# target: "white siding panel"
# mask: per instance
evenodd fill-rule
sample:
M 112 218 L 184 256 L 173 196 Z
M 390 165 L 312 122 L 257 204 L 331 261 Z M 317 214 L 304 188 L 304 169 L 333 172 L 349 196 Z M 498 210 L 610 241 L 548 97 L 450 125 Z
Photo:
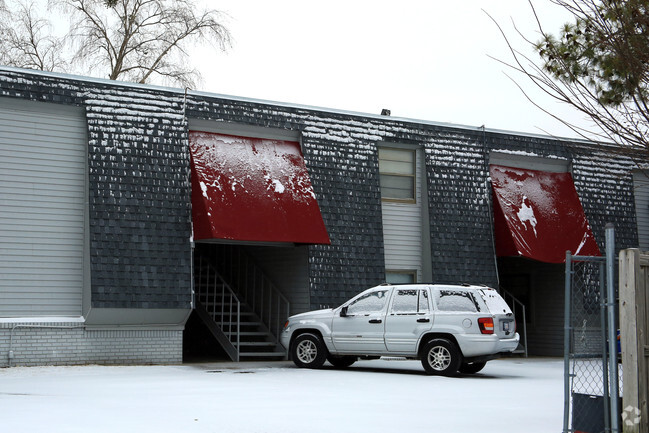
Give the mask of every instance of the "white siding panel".
M 84 263 L 87 143 L 85 119 L 82 110 L 70 107 L 0 98 L 0 317 L 59 316 L 78 316 L 82 314 Z
M 649 250 L 649 178 L 647 172 L 638 172 L 634 174 L 634 190 L 636 209 L 636 214 L 638 230 L 639 248 L 645 251 Z
M 421 188 L 422 164 L 421 151 L 416 151 L 416 204 L 397 203 L 386 201 L 382 202 L 382 214 L 384 241 L 385 268 L 389 270 L 415 270 L 417 274 L 417 280 L 422 281 L 422 253 L 423 249 L 422 230 L 422 192 Z

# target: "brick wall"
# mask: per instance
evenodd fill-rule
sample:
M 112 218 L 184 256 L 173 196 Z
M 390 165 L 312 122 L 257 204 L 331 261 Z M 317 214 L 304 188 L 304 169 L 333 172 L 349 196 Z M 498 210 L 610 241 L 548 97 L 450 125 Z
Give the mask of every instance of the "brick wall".
M 0 367 L 16 366 L 64 365 L 105 364 L 125 365 L 132 364 L 177 364 L 182 362 L 182 330 L 87 330 L 80 323 L 50 322 L 41 323 L 6 323 L 0 324 L 0 361 Z M 9 358 L 9 352 L 13 353 L 13 359 Z

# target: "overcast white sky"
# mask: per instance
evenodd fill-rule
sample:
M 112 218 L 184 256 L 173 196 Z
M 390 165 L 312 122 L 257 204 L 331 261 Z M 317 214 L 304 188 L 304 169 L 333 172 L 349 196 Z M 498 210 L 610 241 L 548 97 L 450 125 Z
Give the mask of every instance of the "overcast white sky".
M 195 58 L 204 80 L 200 90 L 222 94 L 377 114 L 384 108 L 390 109 L 393 116 L 507 130 L 564 136 L 575 136 L 568 128 L 533 106 L 507 75 L 516 74 L 488 56 L 510 60 L 508 49 L 498 29 L 482 9 L 494 17 L 516 41 L 518 48 L 526 45 L 515 33 L 511 20 L 534 40 L 538 39 L 535 20 L 526 0 L 464 0 L 458 1 L 372 0 L 330 0 L 323 2 L 292 0 L 218 0 L 207 4 L 228 14 L 227 24 L 234 38 L 233 47 L 225 54 L 206 49 L 200 50 Z M 534 0 L 546 28 L 558 30 L 571 17 L 547 0 Z M 570 109 L 546 99 L 545 105 L 559 115 L 584 125 L 589 124 Z M 532 90 L 532 85 L 522 77 L 517 77 L 523 86 Z M 537 91 L 531 91 L 537 98 L 543 96 Z

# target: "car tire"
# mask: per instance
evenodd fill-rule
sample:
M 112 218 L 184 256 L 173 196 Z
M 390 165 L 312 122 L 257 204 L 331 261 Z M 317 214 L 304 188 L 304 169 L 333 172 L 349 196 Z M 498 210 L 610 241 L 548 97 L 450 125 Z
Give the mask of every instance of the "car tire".
M 425 344 L 422 353 L 421 361 L 425 371 L 429 374 L 448 376 L 456 375 L 462 362 L 462 355 L 456 344 L 446 339 L 438 338 L 432 340 Z
M 485 366 L 487 362 L 474 362 L 472 363 L 464 363 L 460 366 L 459 371 L 460 373 L 465 374 L 473 374 L 477 373 L 482 370 Z
M 353 356 L 343 356 L 329 355 L 326 360 L 336 368 L 346 368 L 350 366 L 356 362 L 357 357 Z
M 312 368 L 316 369 L 322 367 L 328 355 L 326 348 L 319 337 L 313 334 L 306 333 L 296 337 L 291 347 L 291 357 L 296 366 L 303 368 Z

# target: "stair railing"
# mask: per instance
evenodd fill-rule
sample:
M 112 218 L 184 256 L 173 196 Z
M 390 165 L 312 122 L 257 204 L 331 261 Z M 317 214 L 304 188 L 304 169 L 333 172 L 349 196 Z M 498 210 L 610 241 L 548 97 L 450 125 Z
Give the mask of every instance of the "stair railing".
M 234 361 L 239 361 L 240 351 L 241 319 L 241 302 L 239 298 L 229 285 L 209 262 L 204 257 L 199 256 L 199 272 L 195 286 L 197 291 L 197 303 L 211 318 L 213 322 L 219 326 L 221 333 L 216 330 L 212 331 Z M 223 341 L 226 337 L 227 342 Z
M 219 266 L 223 268 L 224 275 L 238 291 L 242 298 L 250 307 L 267 329 L 275 338 L 276 343 L 279 344 L 279 337 L 284 324 L 290 313 L 290 303 L 270 279 L 250 256 L 240 246 L 222 245 L 222 256 L 219 261 Z
M 527 335 L 526 328 L 527 326 L 525 305 L 511 293 L 501 288 L 500 291 L 505 301 L 511 308 L 515 318 L 518 317 L 517 312 L 519 308 L 522 313 L 522 321 L 520 322 L 522 327 L 522 338 L 519 343 L 524 350 L 524 356 L 528 358 L 528 352 Z

